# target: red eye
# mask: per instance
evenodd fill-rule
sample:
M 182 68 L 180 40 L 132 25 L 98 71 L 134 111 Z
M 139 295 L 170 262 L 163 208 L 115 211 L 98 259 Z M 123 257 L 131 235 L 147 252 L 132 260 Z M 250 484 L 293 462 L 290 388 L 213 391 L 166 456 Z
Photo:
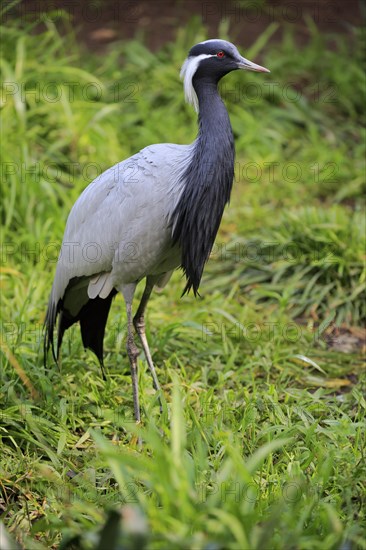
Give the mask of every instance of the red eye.
M 216 54 L 218 58 L 222 58 L 225 57 L 225 53 L 222 51 L 218 51 L 220 52 L 216 52 L 218 53 Z

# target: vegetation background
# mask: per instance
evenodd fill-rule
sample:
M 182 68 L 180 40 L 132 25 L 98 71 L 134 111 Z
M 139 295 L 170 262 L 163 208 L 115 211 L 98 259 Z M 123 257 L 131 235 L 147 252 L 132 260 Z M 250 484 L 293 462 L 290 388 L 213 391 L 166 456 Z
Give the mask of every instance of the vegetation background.
M 363 3 L 242 2 L 213 2 L 92 2 L 8 2 L 1 5 L 1 155 L 2 215 L 0 433 L 0 548 L 55 548 L 106 549 L 159 548 L 236 549 L 366 549 L 365 508 L 365 206 L 365 112 L 364 31 L 360 26 Z M 149 338 L 163 389 L 164 413 L 159 415 L 156 396 L 141 356 L 140 373 L 143 413 L 143 448 L 137 446 L 137 429 L 131 417 L 132 398 L 125 346 L 125 321 L 122 300 L 114 300 L 106 333 L 106 383 L 93 356 L 82 348 L 77 326 L 67 334 L 60 369 L 52 362 L 43 367 L 42 326 L 66 218 L 78 195 L 97 174 L 152 142 L 190 143 L 197 132 L 195 112 L 185 104 L 178 71 L 192 44 L 215 35 L 236 42 L 245 56 L 270 68 L 271 75 L 230 74 L 220 86 L 235 132 L 237 156 L 234 191 L 202 282 L 200 299 L 181 298 L 182 278 L 178 271 L 164 292 L 153 296 L 148 314 Z

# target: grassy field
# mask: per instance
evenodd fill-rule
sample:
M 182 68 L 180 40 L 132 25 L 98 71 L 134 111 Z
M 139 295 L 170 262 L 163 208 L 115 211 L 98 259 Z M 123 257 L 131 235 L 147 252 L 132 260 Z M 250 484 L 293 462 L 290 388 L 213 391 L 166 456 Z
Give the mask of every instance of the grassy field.
M 230 74 L 221 85 L 235 133 L 237 156 L 234 191 L 201 285 L 201 298 L 180 297 L 184 283 L 178 271 L 162 294 L 153 295 L 148 313 L 149 338 L 163 391 L 164 412 L 161 416 L 144 359 L 140 358 L 140 383 L 143 413 L 143 448 L 137 445 L 138 431 L 132 419 L 132 392 L 125 345 L 126 328 L 122 298 L 113 303 L 105 338 L 107 381 L 92 354 L 83 350 L 77 326 L 66 333 L 60 369 L 52 362 L 43 367 L 42 326 L 66 218 L 79 193 L 100 172 L 148 144 L 162 142 L 190 143 L 196 135 L 196 115 L 184 102 L 179 70 L 189 48 L 207 35 L 196 21 L 155 54 L 138 41 L 114 44 L 107 56 L 81 51 L 71 34 L 61 37 L 55 22 L 45 19 L 41 34 L 31 34 L 31 26 L 14 22 L 2 28 L 1 80 L 2 158 L 1 378 L 0 383 L 0 517 L 11 539 L 22 548 L 117 549 L 149 548 L 240 549 L 365 549 L 365 339 L 365 153 L 364 74 L 362 70 L 362 35 L 356 29 L 351 39 L 329 37 L 319 33 L 309 20 L 311 39 L 302 49 L 295 47 L 294 31 L 288 28 L 281 43 L 267 45 L 275 27 L 271 25 L 244 56 L 270 67 L 271 75 Z M 220 36 L 229 39 L 223 24 Z

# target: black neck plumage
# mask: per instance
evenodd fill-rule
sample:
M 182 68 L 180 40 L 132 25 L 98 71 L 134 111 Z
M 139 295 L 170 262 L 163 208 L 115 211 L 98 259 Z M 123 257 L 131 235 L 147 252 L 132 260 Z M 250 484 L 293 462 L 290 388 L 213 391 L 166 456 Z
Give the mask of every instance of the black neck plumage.
M 183 294 L 192 289 L 196 296 L 204 267 L 212 249 L 225 207 L 230 197 L 234 173 L 234 161 L 235 155 L 233 135 L 228 113 L 219 95 L 217 88 L 217 83 L 202 79 L 192 80 L 199 102 L 199 132 L 194 147 L 191 161 L 182 176 L 184 185 L 182 193 L 173 215 L 173 241 L 181 246 L 181 265 L 187 281 Z

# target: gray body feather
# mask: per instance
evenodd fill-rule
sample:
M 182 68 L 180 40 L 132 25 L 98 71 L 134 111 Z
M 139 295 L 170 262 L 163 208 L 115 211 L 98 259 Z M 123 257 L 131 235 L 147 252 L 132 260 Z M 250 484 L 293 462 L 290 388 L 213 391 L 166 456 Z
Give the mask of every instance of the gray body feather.
M 114 288 L 122 289 L 124 285 L 137 282 L 149 275 L 159 276 L 156 283 L 160 288 L 166 284 L 172 271 L 181 264 L 179 246 L 173 245 L 171 216 L 179 199 L 183 185 L 179 177 L 189 161 L 192 145 L 159 144 L 147 147 L 128 159 L 115 165 L 96 178 L 84 191 L 73 206 L 68 218 L 50 297 L 46 319 L 46 347 L 53 345 L 52 336 L 58 314 L 62 306 L 61 315 L 70 316 L 70 323 L 76 319 L 81 309 L 93 298 L 107 299 Z M 60 347 L 64 330 L 60 329 L 58 341 Z

